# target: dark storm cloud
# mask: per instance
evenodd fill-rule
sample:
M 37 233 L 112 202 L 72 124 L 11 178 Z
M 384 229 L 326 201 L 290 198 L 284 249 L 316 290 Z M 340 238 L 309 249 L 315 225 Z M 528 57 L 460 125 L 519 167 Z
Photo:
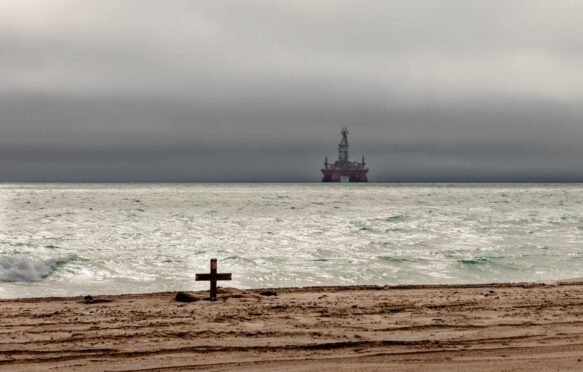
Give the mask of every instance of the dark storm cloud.
M 535 1 L 245 1 L 66 1 L 0 0 L 0 181 L 69 180 L 100 181 L 317 181 L 323 156 L 335 157 L 340 127 L 349 126 L 352 158 L 367 155 L 373 181 L 532 181 L 583 180 L 580 164 L 583 152 L 577 141 L 583 137 L 583 31 L 579 21 L 583 6 L 574 1 L 549 2 Z

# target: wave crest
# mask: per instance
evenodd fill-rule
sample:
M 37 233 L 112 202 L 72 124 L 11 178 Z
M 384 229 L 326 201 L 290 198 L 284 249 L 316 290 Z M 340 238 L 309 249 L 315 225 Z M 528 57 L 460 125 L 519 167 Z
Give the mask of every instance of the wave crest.
M 37 282 L 47 277 L 53 272 L 61 266 L 78 258 L 74 255 L 71 255 L 61 258 L 41 260 L 28 258 L 5 257 L 0 257 L 0 282 Z

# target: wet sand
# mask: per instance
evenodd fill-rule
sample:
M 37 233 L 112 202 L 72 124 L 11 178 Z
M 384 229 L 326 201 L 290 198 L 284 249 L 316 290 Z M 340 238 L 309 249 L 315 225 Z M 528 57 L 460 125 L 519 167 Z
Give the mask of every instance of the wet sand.
M 506 284 L 465 286 L 353 287 L 327 287 L 270 289 L 278 294 L 269 296 L 261 290 L 222 289 L 218 301 L 176 302 L 176 292 L 113 296 L 94 296 L 93 300 L 84 301 L 83 297 L 0 300 L 0 369 L 30 371 L 56 369 L 89 370 L 249 370 L 272 371 L 429 370 L 498 371 L 583 370 L 583 282 L 565 282 L 551 284 Z M 190 292 L 201 299 L 209 294 L 205 292 Z

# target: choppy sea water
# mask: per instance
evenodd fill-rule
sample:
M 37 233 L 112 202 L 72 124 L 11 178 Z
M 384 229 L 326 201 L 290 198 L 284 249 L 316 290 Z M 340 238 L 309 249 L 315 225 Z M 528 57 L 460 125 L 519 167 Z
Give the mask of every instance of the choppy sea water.
M 583 276 L 583 185 L 502 184 L 140 184 L 0 184 L 0 298 L 206 289 L 209 283 L 194 282 L 195 272 L 208 272 L 210 257 L 219 258 L 219 272 L 233 272 L 233 280 L 223 285 L 247 288 L 258 287 L 365 284 L 472 283 L 489 282 L 556 280 Z

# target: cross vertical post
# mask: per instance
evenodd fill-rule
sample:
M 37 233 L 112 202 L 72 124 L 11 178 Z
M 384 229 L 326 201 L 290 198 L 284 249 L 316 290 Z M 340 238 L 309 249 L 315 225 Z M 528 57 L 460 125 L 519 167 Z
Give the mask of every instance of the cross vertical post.
M 210 260 L 210 274 L 212 279 L 210 281 L 210 297 L 211 301 L 212 301 L 216 300 L 217 294 L 217 282 L 215 278 L 216 278 L 217 272 L 217 260 L 218 259 L 214 258 Z

